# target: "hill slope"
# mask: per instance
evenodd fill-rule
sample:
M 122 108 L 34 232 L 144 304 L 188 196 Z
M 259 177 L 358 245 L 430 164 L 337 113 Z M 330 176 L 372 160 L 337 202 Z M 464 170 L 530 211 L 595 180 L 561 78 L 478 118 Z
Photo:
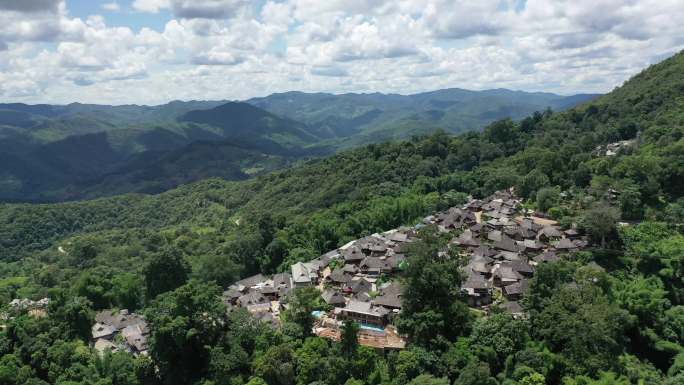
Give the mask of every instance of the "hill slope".
M 156 107 L 122 106 L 118 107 L 81 105 L 57 106 L 39 106 L 13 105 L 4 107 L 27 112 L 26 127 L 6 127 L 0 139 L 0 200 L 65 200 L 104 196 L 128 192 L 157 192 L 206 177 L 226 177 L 230 179 L 244 179 L 256 170 L 267 171 L 284 165 L 295 158 L 310 154 L 300 147 L 316 139 L 306 132 L 302 124 L 281 118 L 244 103 L 225 103 L 215 107 L 215 102 L 173 102 L 167 105 Z M 199 106 L 208 110 L 195 110 Z M 216 147 L 209 143 L 220 143 Z
M 221 177 L 239 180 L 253 174 L 253 170 L 269 171 L 303 157 L 329 154 L 340 148 L 347 148 L 380 141 L 399 139 L 444 129 L 454 132 L 475 129 L 498 118 L 507 117 L 519 118 L 533 111 L 577 103 L 590 97 L 579 95 L 568 98 L 550 94 L 517 92 L 505 90 L 475 91 L 452 89 L 407 96 L 376 94 L 363 95 L 355 94 L 338 95 L 293 93 L 278 94 L 262 99 L 252 99 L 250 103 L 228 102 L 177 101 L 159 106 L 105 106 L 73 103 L 65 106 L 10 104 L 0 106 L 0 201 L 57 201 L 79 199 L 129 192 L 157 192 L 206 177 Z M 216 153 L 202 152 L 216 150 L 211 145 L 189 146 L 194 142 L 221 143 Z M 200 167 L 201 159 L 214 166 Z M 158 163 L 163 160 L 170 163 L 162 168 Z M 180 159 L 195 159 L 190 164 Z M 238 161 L 236 153 L 244 157 Z M 258 106 L 272 110 L 267 112 Z
M 289 92 L 251 99 L 247 102 L 276 114 L 303 122 L 315 128 L 318 135 L 328 139 L 327 144 L 337 147 L 346 148 L 364 143 L 406 138 L 416 134 L 423 134 L 439 129 L 454 133 L 481 128 L 495 120 L 509 117 L 517 120 L 534 112 L 548 109 L 563 110 L 592 99 L 599 95 L 577 95 L 566 97 L 548 93 L 532 93 L 502 89 L 479 91 L 472 91 L 460 89 L 446 89 L 410 95 L 384 94 L 345 94 L 337 95 L 321 93 L 310 94 L 299 92 Z

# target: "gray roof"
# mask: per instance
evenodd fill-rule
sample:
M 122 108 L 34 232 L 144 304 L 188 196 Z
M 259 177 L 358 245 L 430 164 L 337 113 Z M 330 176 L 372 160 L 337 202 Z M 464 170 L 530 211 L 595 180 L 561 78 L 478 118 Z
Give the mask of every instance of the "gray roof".
M 260 304 L 269 302 L 267 298 L 263 296 L 260 292 L 253 290 L 242 296 L 238 298 L 238 302 L 241 306 L 246 307 L 250 305 Z
M 289 287 L 291 286 L 291 274 L 286 272 L 284 273 L 279 273 L 274 275 L 273 278 L 273 283 L 274 287 L 284 286 Z
M 363 278 L 355 280 L 351 281 L 347 284 L 353 293 L 366 292 L 370 291 L 372 288 L 372 283 Z
M 381 291 L 380 295 L 377 296 L 373 302 L 376 305 L 392 308 L 400 309 L 402 306 L 402 302 L 401 297 L 403 293 L 403 288 L 401 284 L 395 281 Z
M 514 240 L 506 236 L 502 236 L 502 237 L 501 241 L 496 242 L 492 245 L 496 249 L 513 252 L 517 252 L 520 250 L 519 249 Z
M 325 302 L 330 305 L 334 305 L 345 304 L 345 300 L 344 296 L 340 293 L 336 291 L 332 290 L 325 290 L 321 295 Z
M 351 276 L 347 274 L 340 268 L 336 268 L 336 269 L 332 271 L 330 275 L 326 278 L 329 280 L 334 283 L 346 283 L 350 281 L 351 280 Z
M 546 262 L 554 262 L 559 260 L 560 259 L 557 254 L 553 251 L 547 251 L 534 257 L 534 261 L 535 261 L 539 263 Z
M 360 247 L 354 245 L 342 251 L 341 253 L 344 258 L 345 261 L 360 261 L 364 259 L 365 257 Z
M 570 239 L 567 238 L 563 238 L 555 244 L 555 248 L 561 250 L 568 250 L 577 249 L 578 247 L 577 245 L 573 243 Z

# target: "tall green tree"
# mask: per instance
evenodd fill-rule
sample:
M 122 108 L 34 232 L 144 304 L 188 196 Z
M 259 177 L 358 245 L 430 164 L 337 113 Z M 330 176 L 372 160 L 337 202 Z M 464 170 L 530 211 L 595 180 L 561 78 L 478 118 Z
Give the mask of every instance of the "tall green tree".
M 145 279 L 146 295 L 147 299 L 151 300 L 160 294 L 173 290 L 182 285 L 187 281 L 190 269 L 188 264 L 178 249 L 167 247 L 160 252 L 153 255 L 143 269 L 143 274 Z
M 216 345 L 220 340 L 227 322 L 225 305 L 220 300 L 221 288 L 212 283 L 203 283 L 196 281 L 191 282 L 178 288 L 160 295 L 148 308 L 145 314 L 150 323 L 151 332 L 150 341 L 150 350 L 151 356 L 158 367 L 160 376 L 165 385 L 178 385 L 190 383 L 206 374 L 210 358 L 210 347 Z

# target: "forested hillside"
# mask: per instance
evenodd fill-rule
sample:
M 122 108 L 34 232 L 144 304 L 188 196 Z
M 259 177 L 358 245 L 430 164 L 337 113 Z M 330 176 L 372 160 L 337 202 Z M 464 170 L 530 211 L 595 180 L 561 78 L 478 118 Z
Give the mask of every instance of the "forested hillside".
M 278 384 L 460 384 L 562 384 L 567 385 L 680 384 L 684 382 L 684 100 L 684 52 L 645 70 L 611 93 L 563 113 L 539 112 L 517 122 L 507 119 L 492 123 L 482 131 L 452 136 L 442 132 L 401 142 L 374 144 L 240 182 L 210 179 L 152 196 L 131 194 L 89 201 L 57 204 L 5 204 L 0 207 L 0 299 L 4 304 L 15 298 L 52 298 L 47 317 L 37 318 L 25 313 L 7 321 L 1 340 L 0 378 L 7 384 Z M 354 238 L 416 222 L 425 215 L 459 204 L 468 193 L 480 198 L 513 185 L 527 207 L 548 214 L 566 228 L 574 227 L 590 236 L 590 248 L 560 262 L 539 266 L 524 302 L 525 317 L 515 319 L 503 311 L 484 316 L 463 306 L 453 275 L 459 261 L 442 258 L 447 242 L 426 228 L 417 247 L 408 253 L 408 265 L 434 267 L 407 270 L 404 281 L 417 304 L 425 297 L 425 306 L 398 316 L 410 343 L 406 349 L 384 355 L 354 344 L 354 331 L 339 344 L 310 335 L 310 312 L 320 306 L 304 291 L 295 293 L 281 329 L 272 329 L 239 310 L 227 315 L 218 295 L 232 282 L 252 274 L 278 272 L 295 261 L 307 261 Z M 126 308 L 146 313 L 152 324 L 150 358 L 117 353 L 100 357 L 88 346 L 93 309 Z M 154 296 L 160 276 L 166 277 L 164 293 Z M 448 301 L 428 301 L 435 292 Z
M 518 120 L 534 112 L 547 109 L 564 110 L 599 96 L 590 94 L 582 94 L 565 97 L 549 93 L 532 93 L 502 89 L 475 91 L 460 89 L 446 89 L 409 95 L 386 94 L 345 94 L 337 95 L 322 93 L 309 94 L 300 92 L 289 92 L 251 99 L 247 102 L 282 116 L 303 122 L 316 129 L 317 134 L 325 139 L 324 144 L 338 148 L 348 148 L 370 143 L 396 139 L 406 139 L 412 135 L 427 134 L 439 128 L 449 133 L 457 133 L 481 128 L 495 120 L 506 118 Z
M 284 100 L 279 94 L 249 103 L 208 101 L 173 102 L 158 106 L 69 104 L 65 106 L 10 104 L 0 104 L 0 201 L 45 202 L 95 198 L 130 192 L 159 193 L 182 184 L 213 177 L 240 180 L 289 165 L 299 159 L 331 154 L 340 149 L 432 132 L 444 127 L 452 132 L 480 128 L 485 124 L 504 117 L 521 118 L 535 110 L 568 108 L 588 99 L 591 95 L 560 96 L 552 94 L 516 92 L 505 90 L 483 91 L 446 90 L 406 97 L 395 95 L 340 95 L 289 93 L 298 97 Z M 369 120 L 364 111 L 372 109 L 382 115 Z M 271 112 L 260 109 L 261 104 Z

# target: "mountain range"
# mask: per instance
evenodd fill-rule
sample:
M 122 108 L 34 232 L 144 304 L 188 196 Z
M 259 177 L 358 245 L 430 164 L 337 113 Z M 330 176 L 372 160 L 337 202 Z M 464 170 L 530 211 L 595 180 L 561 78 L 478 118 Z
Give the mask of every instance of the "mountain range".
M 239 180 L 286 166 L 301 159 L 330 154 L 344 148 L 425 134 L 441 129 L 451 133 L 480 129 L 492 121 L 504 118 L 519 119 L 533 112 L 546 109 L 565 110 L 597 96 L 585 94 L 564 96 L 547 93 L 532 93 L 500 89 L 481 91 L 447 89 L 411 95 L 383 94 L 340 94 L 287 92 L 241 102 L 225 101 L 175 101 L 159 106 L 122 105 L 114 106 L 84 104 L 50 105 L 0 104 L 0 201 L 60 201 L 98 197 L 130 192 L 159 193 L 181 184 L 211 177 Z

